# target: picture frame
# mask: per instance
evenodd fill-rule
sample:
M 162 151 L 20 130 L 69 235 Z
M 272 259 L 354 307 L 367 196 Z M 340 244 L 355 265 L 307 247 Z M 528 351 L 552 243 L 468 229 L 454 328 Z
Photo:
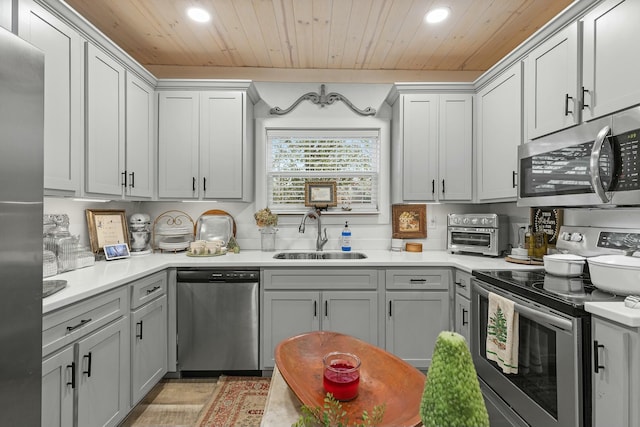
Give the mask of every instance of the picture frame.
M 426 208 L 426 204 L 394 204 L 392 207 L 392 238 L 404 239 L 405 238 L 427 238 Z
M 305 182 L 305 206 L 316 207 L 320 208 L 335 207 L 337 206 L 337 181 L 324 181 L 320 182 Z
M 126 214 L 125 210 L 109 210 L 85 209 L 92 253 L 98 253 L 102 251 L 105 245 L 112 245 L 122 243 L 129 244 L 129 238 Z

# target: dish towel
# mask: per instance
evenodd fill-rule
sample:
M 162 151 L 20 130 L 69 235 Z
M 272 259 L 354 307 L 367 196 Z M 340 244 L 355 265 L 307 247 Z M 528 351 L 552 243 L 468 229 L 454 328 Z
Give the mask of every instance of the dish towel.
M 519 321 L 518 314 L 514 308 L 514 302 L 490 292 L 488 300 L 489 300 L 487 327 L 486 354 L 486 358 L 494 361 L 501 367 L 503 372 L 507 374 L 518 374 Z

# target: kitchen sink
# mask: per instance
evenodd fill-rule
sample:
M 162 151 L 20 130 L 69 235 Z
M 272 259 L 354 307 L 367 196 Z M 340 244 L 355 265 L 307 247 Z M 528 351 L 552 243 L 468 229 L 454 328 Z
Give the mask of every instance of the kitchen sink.
M 285 260 L 300 259 L 319 260 L 326 259 L 363 259 L 368 257 L 365 254 L 357 252 L 281 252 L 274 255 L 273 259 L 287 259 Z

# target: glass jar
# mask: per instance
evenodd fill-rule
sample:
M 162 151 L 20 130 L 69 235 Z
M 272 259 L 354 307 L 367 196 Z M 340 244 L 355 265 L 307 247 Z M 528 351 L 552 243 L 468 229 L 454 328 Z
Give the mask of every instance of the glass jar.
M 355 355 L 350 353 L 338 352 L 333 352 L 326 354 L 323 358 L 323 387 L 326 393 L 331 393 L 337 401 L 348 401 L 357 398 L 360 379 L 360 372 L 361 360 Z

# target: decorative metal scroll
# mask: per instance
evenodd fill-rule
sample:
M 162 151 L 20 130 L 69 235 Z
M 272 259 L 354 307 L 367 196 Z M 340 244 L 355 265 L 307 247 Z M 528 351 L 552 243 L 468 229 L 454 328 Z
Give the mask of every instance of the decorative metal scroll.
M 326 94 L 325 91 L 325 85 L 322 83 L 320 93 L 314 92 L 309 92 L 303 95 L 299 98 L 288 108 L 283 110 L 279 107 L 275 107 L 270 110 L 270 114 L 281 115 L 287 114 L 296 108 L 303 100 L 308 100 L 323 107 L 332 104 L 337 101 L 343 101 L 351 110 L 360 115 L 367 116 L 375 115 L 376 111 L 374 108 L 368 107 L 362 110 L 354 106 L 346 97 L 341 94 L 333 92 Z

